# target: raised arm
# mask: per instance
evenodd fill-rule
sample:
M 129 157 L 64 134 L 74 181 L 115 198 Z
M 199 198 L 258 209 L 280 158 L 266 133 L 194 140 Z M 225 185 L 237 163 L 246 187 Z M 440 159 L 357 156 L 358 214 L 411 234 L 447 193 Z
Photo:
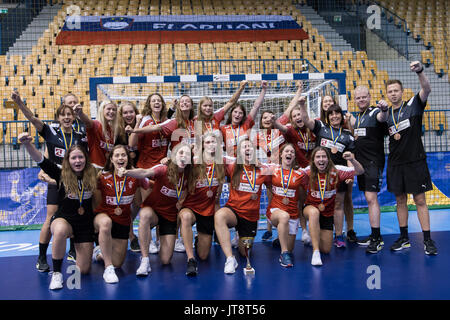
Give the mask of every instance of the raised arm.
M 351 164 L 354 168 L 355 172 L 355 175 L 360 175 L 364 173 L 364 169 L 360 163 L 354 158 L 354 154 L 349 151 L 345 151 L 347 152 L 344 152 L 342 157 L 346 160 L 351 163 Z
M 24 103 L 20 96 L 19 92 L 17 91 L 13 91 L 11 95 L 12 100 L 16 103 L 21 111 L 27 119 L 31 122 L 38 132 L 42 131 L 44 126 L 44 122 L 39 119 L 40 118 L 35 117 L 33 113 Z
M 280 119 L 275 120 L 275 115 L 272 115 L 272 122 L 274 126 L 274 128 L 280 130 L 280 132 L 284 134 L 288 131 L 288 127 L 287 126 L 282 124 L 279 120 Z
M 264 99 L 267 89 L 268 84 L 267 81 L 262 81 L 261 84 L 261 92 L 257 99 L 256 99 L 252 108 L 249 114 L 253 120 L 254 119 L 255 119 L 258 112 L 263 103 Z
M 308 113 L 306 103 L 306 98 L 305 96 L 301 96 L 298 101 L 298 105 L 300 106 L 301 112 L 302 121 L 304 122 L 305 126 L 311 130 L 313 130 L 315 125 L 315 123 L 314 119 L 310 119 Z
M 288 107 L 284 112 L 283 114 L 288 118 L 289 118 L 292 110 L 295 106 L 297 106 L 302 93 L 303 85 L 303 81 L 298 81 L 297 84 L 297 90 L 293 98 L 290 102 Z
M 236 102 L 237 104 L 237 102 L 248 83 L 248 81 L 246 80 L 242 80 L 238 89 L 237 90 L 230 99 L 224 106 L 224 113 L 225 115 Z
M 132 128 L 129 126 L 128 125 L 125 129 L 126 133 L 129 134 L 129 138 L 128 140 L 129 144 L 128 145 L 133 148 L 137 146 L 138 142 L 138 134 L 134 133 Z M 139 127 L 143 118 L 141 114 L 138 114 L 136 117 L 136 123 L 134 129 L 140 128 Z
M 86 128 L 92 128 L 93 124 L 93 120 L 83 112 L 81 104 L 78 104 L 74 106 L 73 109 L 77 117 L 85 124 Z
M 430 82 L 428 78 L 424 73 L 424 68 L 420 61 L 413 61 L 410 65 L 410 67 L 411 71 L 416 73 L 418 77 L 420 84 L 421 90 L 420 88 L 419 95 L 422 102 L 426 102 L 430 93 L 431 93 L 431 87 Z
M 153 168 L 146 169 L 140 168 L 126 170 L 125 168 L 120 168 L 118 172 L 119 177 L 128 176 L 126 177 L 131 177 L 139 179 L 142 179 L 147 177 L 152 178 L 154 177 L 154 172 Z
M 386 122 L 388 118 L 388 103 L 384 100 L 380 100 L 377 105 L 377 106 L 380 110 L 380 111 L 377 115 L 377 120 L 380 122 Z
M 32 144 L 33 138 L 26 132 L 22 132 L 18 137 L 19 142 L 23 145 L 33 161 L 38 162 L 38 163 L 42 161 L 44 157 L 39 150 L 35 147 L 33 143 Z

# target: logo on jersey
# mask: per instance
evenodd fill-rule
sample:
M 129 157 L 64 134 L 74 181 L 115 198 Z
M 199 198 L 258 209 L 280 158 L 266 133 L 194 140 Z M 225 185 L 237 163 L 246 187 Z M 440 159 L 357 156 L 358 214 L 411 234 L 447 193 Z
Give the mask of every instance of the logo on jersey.
M 59 157 L 64 158 L 65 154 L 65 149 L 63 148 L 59 148 L 55 147 L 54 152 L 55 152 L 55 156 Z

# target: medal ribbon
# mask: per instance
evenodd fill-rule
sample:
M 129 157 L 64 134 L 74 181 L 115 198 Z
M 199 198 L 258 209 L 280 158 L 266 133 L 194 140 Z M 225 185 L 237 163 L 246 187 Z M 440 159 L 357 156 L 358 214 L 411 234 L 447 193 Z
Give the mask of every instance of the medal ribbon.
M 208 185 L 209 189 L 211 189 L 212 184 L 214 176 L 215 170 L 215 163 L 213 163 L 212 166 L 212 173 L 210 178 L 208 174 L 207 173 L 207 177 Z
M 304 133 L 306 134 L 304 136 L 303 134 L 299 128 L 298 132 L 304 144 L 306 149 L 305 149 L 308 153 L 309 149 L 309 138 L 308 133 Z
M 161 141 L 159 146 L 160 150 L 162 147 L 162 143 L 163 137 L 161 131 L 159 131 L 160 139 Z M 150 116 L 152 119 L 155 125 L 158 125 L 159 123 L 153 116 L 152 112 L 150 115 Z
M 291 168 L 289 172 L 287 184 L 285 186 L 284 181 L 284 179 L 283 168 L 281 168 L 281 181 L 283 189 L 283 193 L 287 196 L 287 194 L 290 182 L 292 177 L 292 173 L 293 169 Z
M 231 130 L 233 134 L 234 139 L 237 147 L 239 140 L 240 124 L 238 127 L 237 134 L 236 136 L 235 132 L 233 128 L 233 125 L 231 125 Z
M 184 171 L 183 174 L 181 178 L 181 183 L 178 183 L 176 186 L 176 190 L 177 198 L 179 201 L 182 192 L 184 181 Z
M 396 129 L 396 133 L 397 132 L 399 124 L 399 120 L 402 108 L 403 108 L 404 104 L 403 102 L 398 113 L 397 117 L 397 121 L 395 120 L 394 113 L 394 109 L 392 106 L 391 110 L 391 114 L 395 129 Z
M 341 126 L 339 130 L 339 134 L 335 139 L 334 136 L 333 128 L 330 126 L 331 133 L 331 137 L 334 145 L 336 144 L 336 142 L 340 136 L 342 132 L 342 128 Z
M 245 168 L 245 166 L 243 166 L 243 169 L 246 176 L 247 180 L 249 183 L 251 187 L 252 191 L 255 191 L 256 183 L 256 169 L 254 166 L 253 171 L 253 178 L 254 178 L 253 182 L 251 181 L 250 180 L 248 176 L 247 171 Z
M 70 142 L 68 146 L 67 141 L 64 133 L 60 127 L 60 131 L 63 138 L 65 149 L 66 150 L 67 150 L 71 147 L 73 140 L 73 130 L 71 130 L 70 137 Z
M 324 187 L 322 190 L 322 182 L 320 178 L 320 174 L 318 172 L 318 182 L 320 194 L 321 201 L 323 204 L 326 189 L 327 185 L 328 178 L 328 174 L 327 173 L 325 180 Z
M 265 141 L 266 141 L 267 149 L 268 151 L 272 152 L 273 146 L 273 132 L 271 129 L 270 138 L 270 144 L 269 142 L 268 135 L 264 135 Z
M 357 121 L 357 128 L 356 128 L 357 130 L 360 126 L 360 124 L 362 120 L 363 119 L 365 114 L 368 109 L 366 109 L 362 114 L 362 116 L 359 112 L 358 116 Z
M 84 195 L 84 185 L 82 180 L 78 180 L 78 195 L 80 206 L 81 208 L 82 204 Z
M 115 195 L 117 203 L 117 205 L 120 205 L 120 201 L 122 197 L 122 195 L 124 191 L 127 178 L 128 177 L 125 177 L 123 183 L 122 188 L 120 188 L 120 181 L 117 181 L 116 176 L 117 175 L 113 174 L 114 185 Z
M 212 123 L 210 122 L 205 122 L 205 126 L 208 132 L 211 133 L 213 132 L 212 125 Z

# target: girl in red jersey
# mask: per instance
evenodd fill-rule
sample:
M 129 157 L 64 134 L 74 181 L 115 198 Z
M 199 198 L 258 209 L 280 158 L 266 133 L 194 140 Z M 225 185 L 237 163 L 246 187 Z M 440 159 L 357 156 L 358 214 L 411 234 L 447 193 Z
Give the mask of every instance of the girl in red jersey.
M 210 251 L 214 226 L 214 221 L 215 205 L 220 196 L 221 185 L 225 182 L 225 174 L 224 161 L 222 156 L 220 139 L 215 133 L 207 132 L 203 137 L 201 159 L 195 159 L 194 163 L 193 176 L 189 183 L 195 186 L 190 193 L 188 193 L 183 203 L 183 208 L 179 214 L 181 225 L 181 235 L 186 244 L 192 243 L 193 237 L 192 226 L 195 222 L 197 226 L 198 237 L 196 240 L 196 250 L 199 258 L 203 260 L 207 259 Z M 191 276 L 197 275 L 197 261 L 195 260 L 192 245 L 185 246 L 188 261 L 186 275 Z
M 172 150 L 170 162 L 166 165 L 160 164 L 148 169 L 144 169 L 140 168 L 128 170 L 121 168 L 118 174 L 130 177 L 141 178 L 148 177 L 155 181 L 151 192 L 141 206 L 138 234 L 139 236 L 141 252 L 142 256 L 140 265 L 136 272 L 137 276 L 146 276 L 151 270 L 149 259 L 149 249 L 151 228 L 159 224 L 159 229 L 161 246 L 159 254 L 162 264 L 169 264 L 173 254 L 177 232 L 177 217 L 180 206 L 184 197 L 192 165 L 190 145 L 181 142 Z
M 97 120 L 92 120 L 90 117 L 83 113 L 81 105 L 74 106 L 74 110 L 79 118 L 85 123 L 88 139 L 89 155 L 93 165 L 97 168 L 103 168 L 106 162 L 107 154 L 111 151 L 115 144 L 119 134 L 119 121 L 117 115 L 117 105 L 111 101 L 104 101 L 100 103 L 97 115 Z
M 266 212 L 266 216 L 277 229 L 281 250 L 279 261 L 282 267 L 293 267 L 293 262 L 292 251 L 293 251 L 299 224 L 299 198 L 303 190 L 302 185 L 305 175 L 302 171 L 296 170 L 295 151 L 293 144 L 285 144 L 280 151 L 281 165 L 270 165 L 272 198 Z
M 245 107 L 237 103 L 231 108 L 230 113 L 225 125 L 221 126 L 220 128 L 225 146 L 226 154 L 232 157 L 236 157 L 236 149 L 240 141 L 246 137 L 250 137 L 250 130 L 255 124 L 254 120 L 259 110 L 263 103 L 267 88 L 267 81 L 261 81 L 261 92 L 259 96 L 255 101 L 253 106 L 248 116 L 247 117 Z
M 100 258 L 104 261 L 105 269 L 103 276 L 106 283 L 115 283 L 119 281 L 114 269 L 122 266 L 126 256 L 129 235 L 132 223 L 131 213 L 132 209 L 132 204 L 135 199 L 135 194 L 139 186 L 148 187 L 148 179 L 143 179 L 139 180 L 131 177 L 118 177 L 118 170 L 121 168 L 132 169 L 129 153 L 125 146 L 121 145 L 116 145 L 109 155 L 104 169 L 99 175 L 97 189 L 95 193 L 96 201 L 100 205 L 93 211 L 97 214 L 94 219 L 94 225 L 96 232 L 98 232 L 99 245 L 94 250 L 94 255 L 95 260 L 99 260 Z
M 168 137 L 164 136 L 159 132 L 150 132 L 141 134 L 135 133 L 131 133 L 129 139 L 129 146 L 132 148 L 138 148 L 140 156 L 138 159 L 136 166 L 140 168 L 150 168 L 160 163 L 167 155 L 169 141 Z M 153 93 L 148 96 L 142 111 L 142 118 L 138 117 L 136 125 L 126 129 L 130 132 L 132 127 L 136 129 L 159 124 L 167 120 L 167 107 L 163 97 L 157 93 Z
M 193 122 L 194 114 L 193 107 L 194 103 L 191 97 L 187 95 L 182 95 L 176 105 L 175 119 L 169 119 L 161 123 L 146 126 L 130 130 L 131 133 L 140 133 L 161 132 L 162 135 L 166 137 L 170 137 L 170 148 L 171 150 L 179 143 L 183 141 L 190 144 L 194 144 L 195 133 L 194 128 L 194 120 Z
M 197 112 L 197 116 L 193 117 L 195 121 L 200 121 L 200 125 L 202 126 L 202 134 L 206 132 L 212 132 L 220 129 L 220 124 L 223 120 L 228 111 L 236 104 L 241 94 L 244 90 L 249 81 L 243 80 L 237 90 L 230 99 L 230 100 L 226 102 L 224 106 L 214 112 L 214 104 L 212 99 L 206 96 L 201 99 L 198 104 Z
M 313 252 L 311 263 L 313 265 L 322 265 L 320 252 L 325 253 L 329 253 L 331 249 L 333 241 L 333 230 L 335 202 L 337 187 L 340 183 L 348 179 L 353 179 L 355 175 L 359 175 L 364 173 L 364 169 L 354 157 L 353 153 L 346 151 L 343 155 L 344 159 L 349 160 L 354 167 L 334 166 L 327 148 L 322 147 L 318 147 L 313 150 L 310 167 L 306 168 L 305 172 L 309 178 L 308 182 L 305 181 L 304 187 L 308 192 L 303 212 L 305 216 L 309 221 L 310 232 L 312 240 Z
M 256 149 L 250 140 L 247 138 L 240 141 L 237 150 L 237 161 L 231 164 L 226 164 L 227 174 L 230 179 L 230 194 L 226 205 L 217 211 L 214 217 L 215 229 L 222 249 L 226 257 L 224 272 L 230 274 L 234 273 L 238 265 L 236 260 L 232 253 L 229 228 L 234 227 L 239 234 L 240 239 L 239 244 L 239 251 L 243 256 L 245 252 L 244 245 L 242 241 L 242 237 L 249 237 L 254 238 L 256 235 L 260 206 L 261 188 L 267 177 L 264 172 L 265 166 L 257 164 Z

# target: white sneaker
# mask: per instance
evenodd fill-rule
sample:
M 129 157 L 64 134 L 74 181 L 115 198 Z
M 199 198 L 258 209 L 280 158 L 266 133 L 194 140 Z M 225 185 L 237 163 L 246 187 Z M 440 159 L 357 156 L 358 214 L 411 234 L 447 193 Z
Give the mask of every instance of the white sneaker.
M 103 275 L 103 279 L 104 279 L 106 283 L 115 283 L 119 282 L 119 280 L 115 272 L 114 267 L 113 265 L 109 265 L 109 266 L 105 268 Z
M 308 245 L 311 244 L 311 238 L 309 234 L 308 230 L 304 229 L 306 230 L 302 230 L 302 234 L 301 239 L 304 244 L 304 245 Z
M 231 244 L 233 248 L 238 248 L 239 242 L 239 237 L 236 233 L 235 236 L 231 241 Z
M 231 274 L 235 273 L 236 268 L 238 267 L 238 263 L 235 258 L 234 256 L 230 256 L 232 257 L 228 257 L 225 263 L 224 272 L 226 274 Z
M 312 257 L 311 264 L 315 266 L 321 266 L 322 264 L 322 262 L 320 252 L 319 250 L 315 250 L 313 253 Z
M 102 255 L 100 246 L 95 246 L 93 252 L 92 258 L 94 262 L 98 262 L 98 261 L 102 260 Z
M 177 238 L 175 244 L 174 251 L 177 252 L 185 252 L 186 250 L 182 239 L 181 238 Z
M 153 254 L 157 254 L 160 250 L 160 242 L 158 241 L 154 242 L 156 241 L 151 240 L 149 247 L 149 253 Z
M 149 261 L 149 257 L 141 257 L 141 260 L 140 265 L 136 272 L 136 275 L 139 276 L 147 276 L 149 272 L 151 272 L 150 262 Z
M 63 288 L 63 276 L 61 272 L 53 272 L 52 275 L 51 281 L 49 287 L 50 290 L 55 290 Z

